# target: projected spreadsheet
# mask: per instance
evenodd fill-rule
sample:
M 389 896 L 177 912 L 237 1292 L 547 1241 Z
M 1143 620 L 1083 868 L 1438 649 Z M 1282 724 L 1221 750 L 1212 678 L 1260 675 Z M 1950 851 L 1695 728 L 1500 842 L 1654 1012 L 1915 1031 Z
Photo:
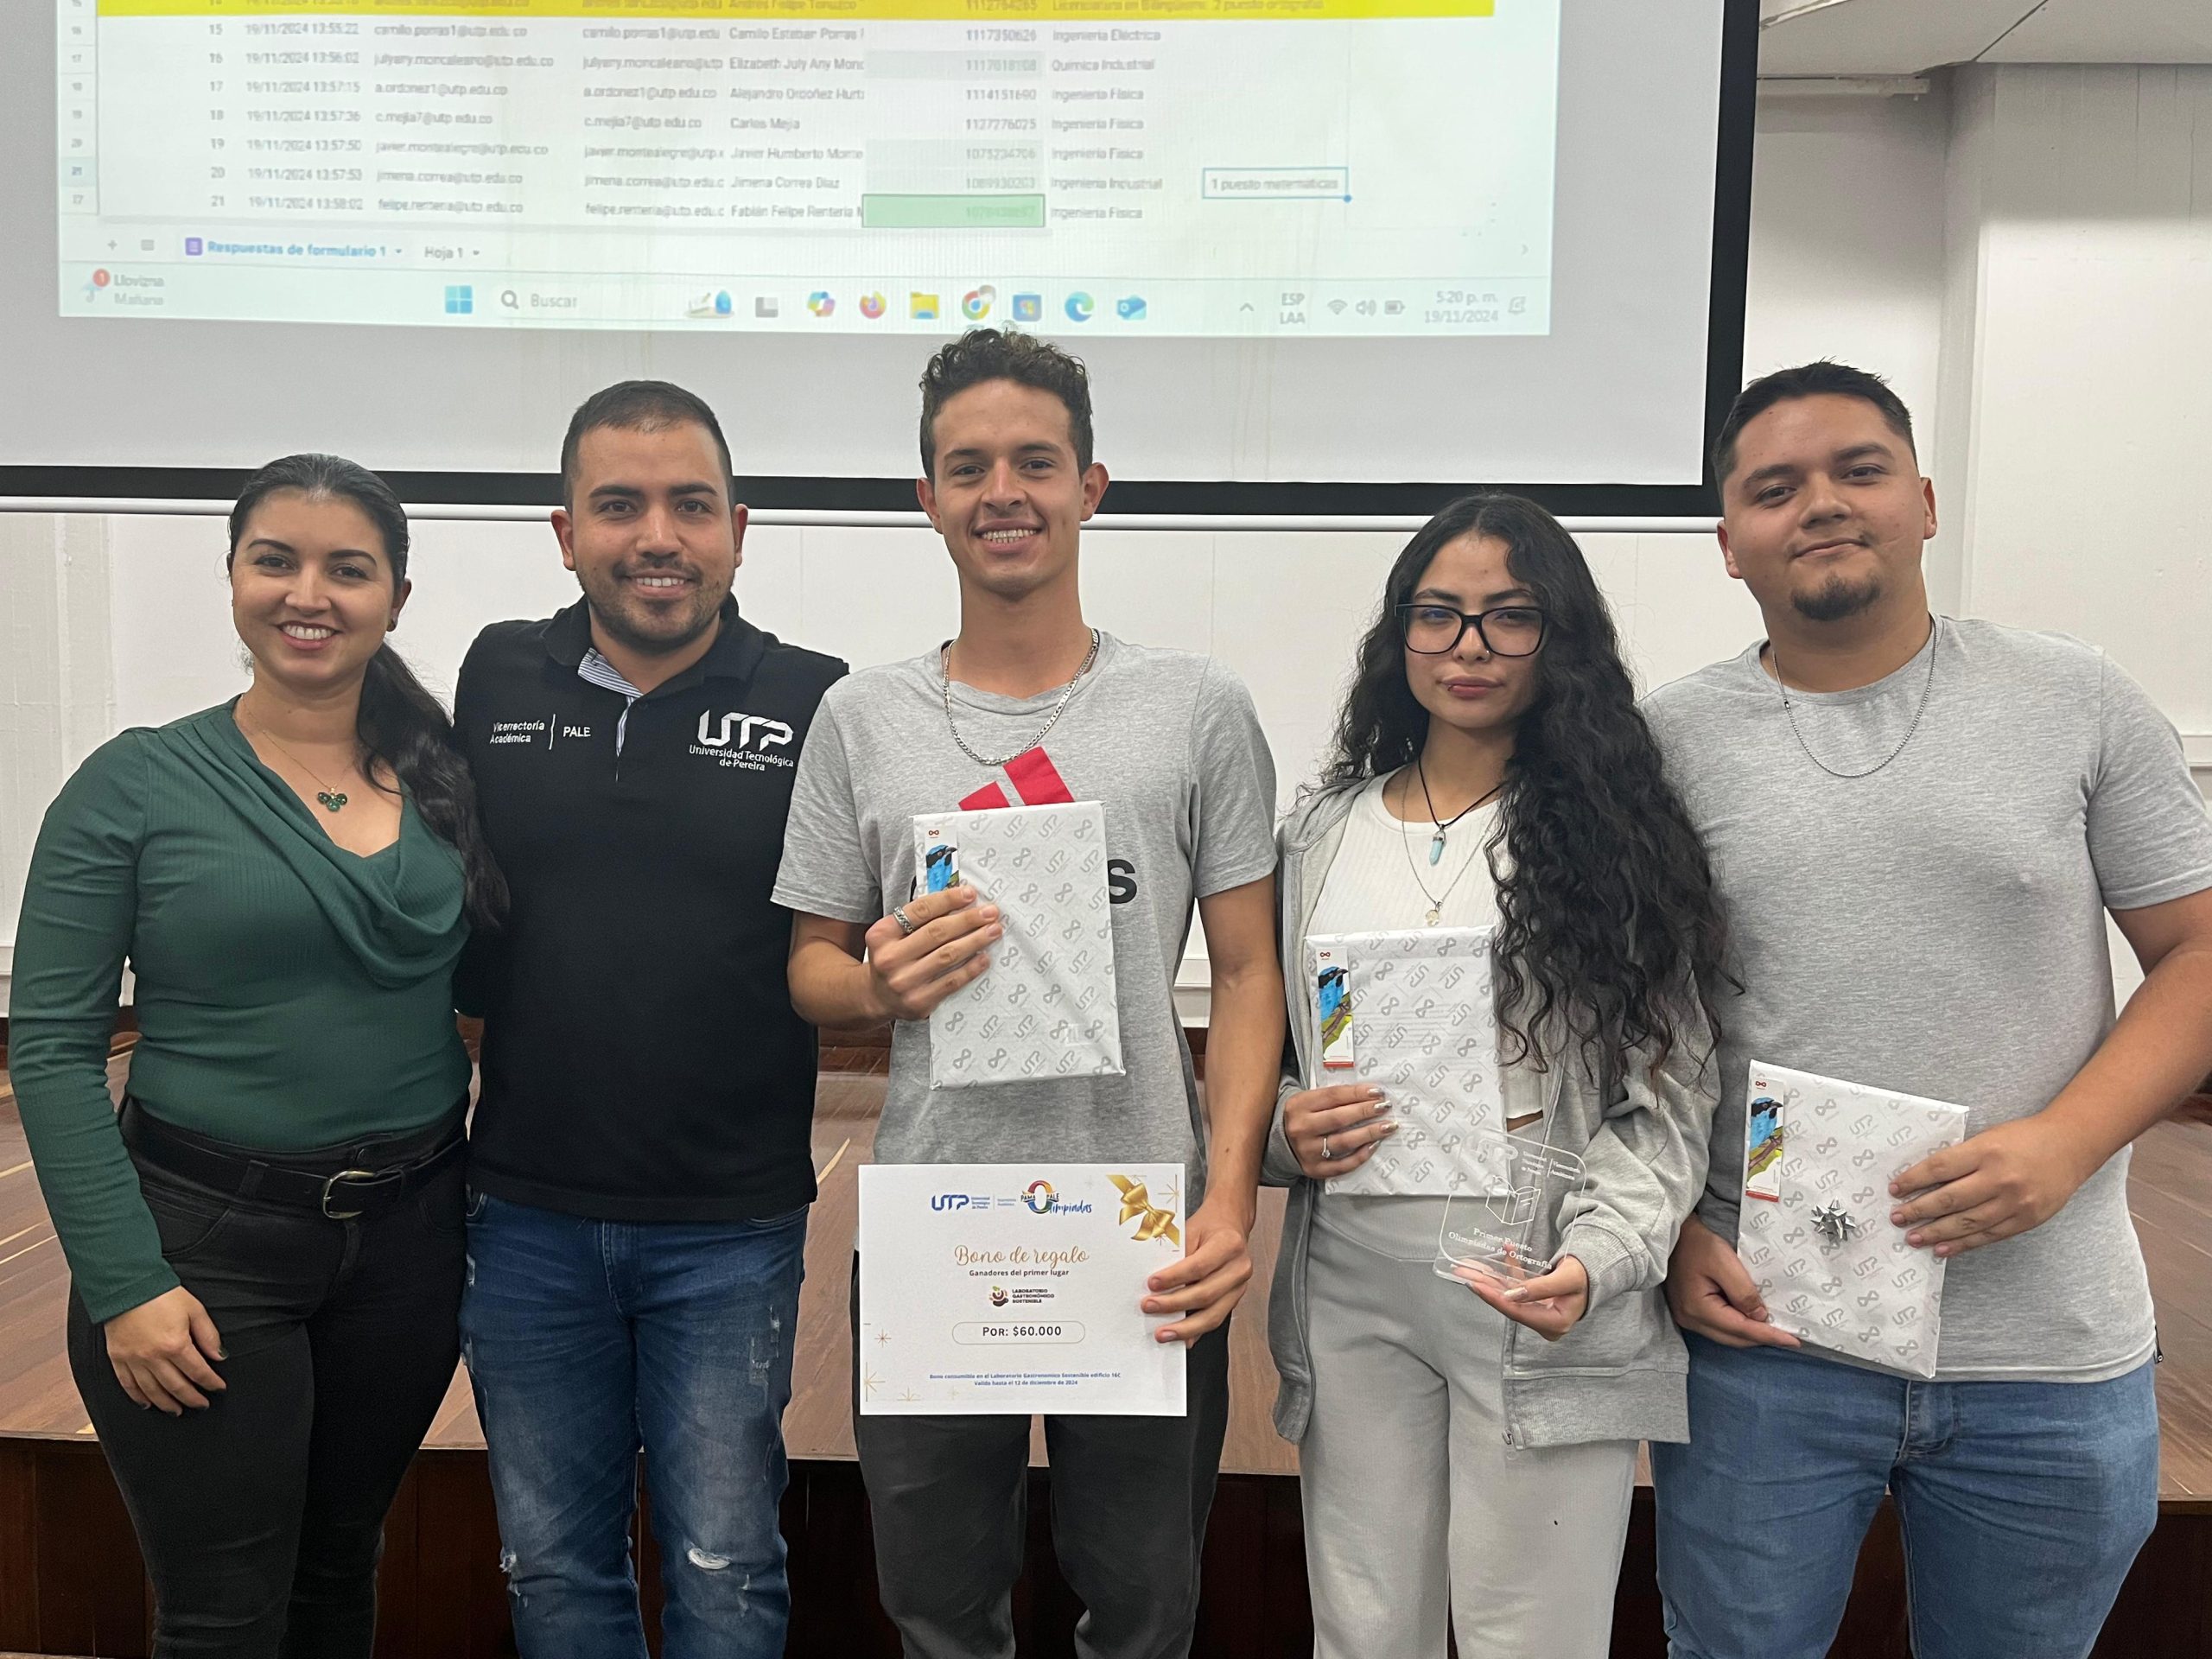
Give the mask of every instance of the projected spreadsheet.
M 1560 0 L 57 0 L 62 314 L 463 327 L 944 333 L 985 322 L 1065 335 L 1545 334 L 1550 324 Z

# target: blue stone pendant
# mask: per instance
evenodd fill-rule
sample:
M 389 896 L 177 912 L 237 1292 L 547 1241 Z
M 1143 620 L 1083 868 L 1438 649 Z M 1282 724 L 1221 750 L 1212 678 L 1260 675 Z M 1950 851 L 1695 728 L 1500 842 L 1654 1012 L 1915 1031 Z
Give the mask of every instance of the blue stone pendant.
M 1428 861 L 1433 867 L 1439 863 L 1445 849 L 1446 839 L 1444 831 L 1440 828 L 1432 838 Z

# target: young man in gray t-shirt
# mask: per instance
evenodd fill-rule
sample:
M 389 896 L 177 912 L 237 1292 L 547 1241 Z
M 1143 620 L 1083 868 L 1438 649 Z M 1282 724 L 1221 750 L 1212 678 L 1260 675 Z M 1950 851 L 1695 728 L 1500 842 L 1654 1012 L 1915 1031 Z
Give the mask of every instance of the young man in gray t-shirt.
M 1027 337 L 976 329 L 938 353 L 924 378 L 921 499 L 960 578 L 961 632 L 944 647 L 850 677 L 822 703 L 800 761 L 775 899 L 797 912 L 790 972 L 794 1006 L 819 1025 L 895 1020 L 890 1078 L 874 1155 L 881 1163 L 1154 1160 L 1186 1166 L 1186 1255 L 1150 1279 L 1144 1310 L 1179 1316 L 1157 1335 L 1189 1344 L 1184 1417 L 1048 1416 L 1057 1555 L 1086 1609 L 1078 1641 L 1100 1659 L 1186 1652 L 1197 1614 L 1200 1549 L 1227 1421 L 1227 1319 L 1252 1274 L 1248 1245 L 1284 1030 L 1284 998 L 1274 949 L 1274 769 L 1248 695 L 1231 671 L 1211 658 L 1124 644 L 1084 624 L 1077 578 L 1077 540 L 1108 480 L 1092 457 L 1088 385 L 1081 364 Z M 965 887 L 914 897 L 912 817 L 922 813 L 1076 800 L 1103 804 L 1123 1075 L 931 1090 L 928 1014 L 952 991 L 988 973 L 997 912 Z M 861 1416 L 856 1441 L 870 1503 L 881 1599 L 915 1659 L 1009 1659 L 1014 1650 L 1009 1595 L 1021 1563 L 1029 1420 L 1024 1416 Z M 1205 931 L 1212 982 L 1204 1109 L 1172 997 L 1195 901 Z
M 2152 1299 L 2126 1204 L 2126 1147 L 2212 1069 L 2212 829 L 2171 726 L 2103 653 L 2071 638 L 1929 616 L 1920 554 L 1936 522 L 1904 406 L 1878 377 L 1825 362 L 1766 377 L 1741 395 L 1715 446 L 1727 565 L 1761 605 L 1768 640 L 1654 693 L 1644 707 L 1713 860 L 1742 992 L 1722 1000 L 1721 1090 L 1707 1192 L 1676 1248 L 1668 1294 L 1691 1347 L 1689 1445 L 1654 1447 L 1660 1573 L 1673 1652 L 1683 1659 L 1809 1659 L 1826 1653 L 1842 1616 L 1862 1535 L 1887 1487 L 1904 1522 L 1915 1651 L 1938 1659 L 2087 1654 L 2155 1516 L 2158 1448 Z M 1967 1139 L 1915 1166 L 1854 1219 L 1947 1259 L 1934 1381 L 1859 1367 L 1775 1330 L 1736 1249 L 1749 1066 L 1753 1060 L 1967 1107 Z M 2148 976 L 2115 1024 L 2106 912 L 2110 912 Z

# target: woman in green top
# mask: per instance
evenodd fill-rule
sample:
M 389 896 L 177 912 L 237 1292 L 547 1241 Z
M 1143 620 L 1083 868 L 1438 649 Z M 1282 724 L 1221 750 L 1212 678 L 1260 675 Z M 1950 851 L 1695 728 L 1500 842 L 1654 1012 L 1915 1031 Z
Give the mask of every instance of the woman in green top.
M 130 1509 L 156 1593 L 156 1655 L 367 1656 L 373 1630 L 375 1566 L 385 1511 L 454 1374 L 463 1267 L 462 1121 L 470 1065 L 455 1032 L 450 981 L 470 924 L 493 923 L 505 896 L 476 824 L 473 790 L 442 709 L 385 642 L 409 595 L 405 514 L 383 480 L 349 461 L 301 454 L 251 477 L 230 520 L 232 619 L 252 659 L 252 684 L 239 698 L 164 727 L 124 732 L 87 759 L 47 813 L 29 876 L 14 963 L 10 1070 L 34 1161 L 73 1277 L 67 1330 L 73 1375 Z M 134 969 L 140 1036 L 121 1113 L 108 1095 L 105 1068 L 124 962 Z

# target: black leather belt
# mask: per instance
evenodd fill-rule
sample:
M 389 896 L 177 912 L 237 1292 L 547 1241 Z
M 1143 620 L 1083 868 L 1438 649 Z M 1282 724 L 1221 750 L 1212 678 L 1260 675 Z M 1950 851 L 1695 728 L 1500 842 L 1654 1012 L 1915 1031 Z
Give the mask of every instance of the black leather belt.
M 411 1161 L 378 1168 L 344 1166 L 328 1170 L 302 1168 L 228 1148 L 162 1123 L 132 1100 L 126 1100 L 119 1119 L 124 1141 L 138 1158 L 162 1170 L 233 1198 L 307 1211 L 339 1221 L 379 1214 L 427 1182 L 464 1152 L 467 1140 L 459 1123 L 437 1149 Z

